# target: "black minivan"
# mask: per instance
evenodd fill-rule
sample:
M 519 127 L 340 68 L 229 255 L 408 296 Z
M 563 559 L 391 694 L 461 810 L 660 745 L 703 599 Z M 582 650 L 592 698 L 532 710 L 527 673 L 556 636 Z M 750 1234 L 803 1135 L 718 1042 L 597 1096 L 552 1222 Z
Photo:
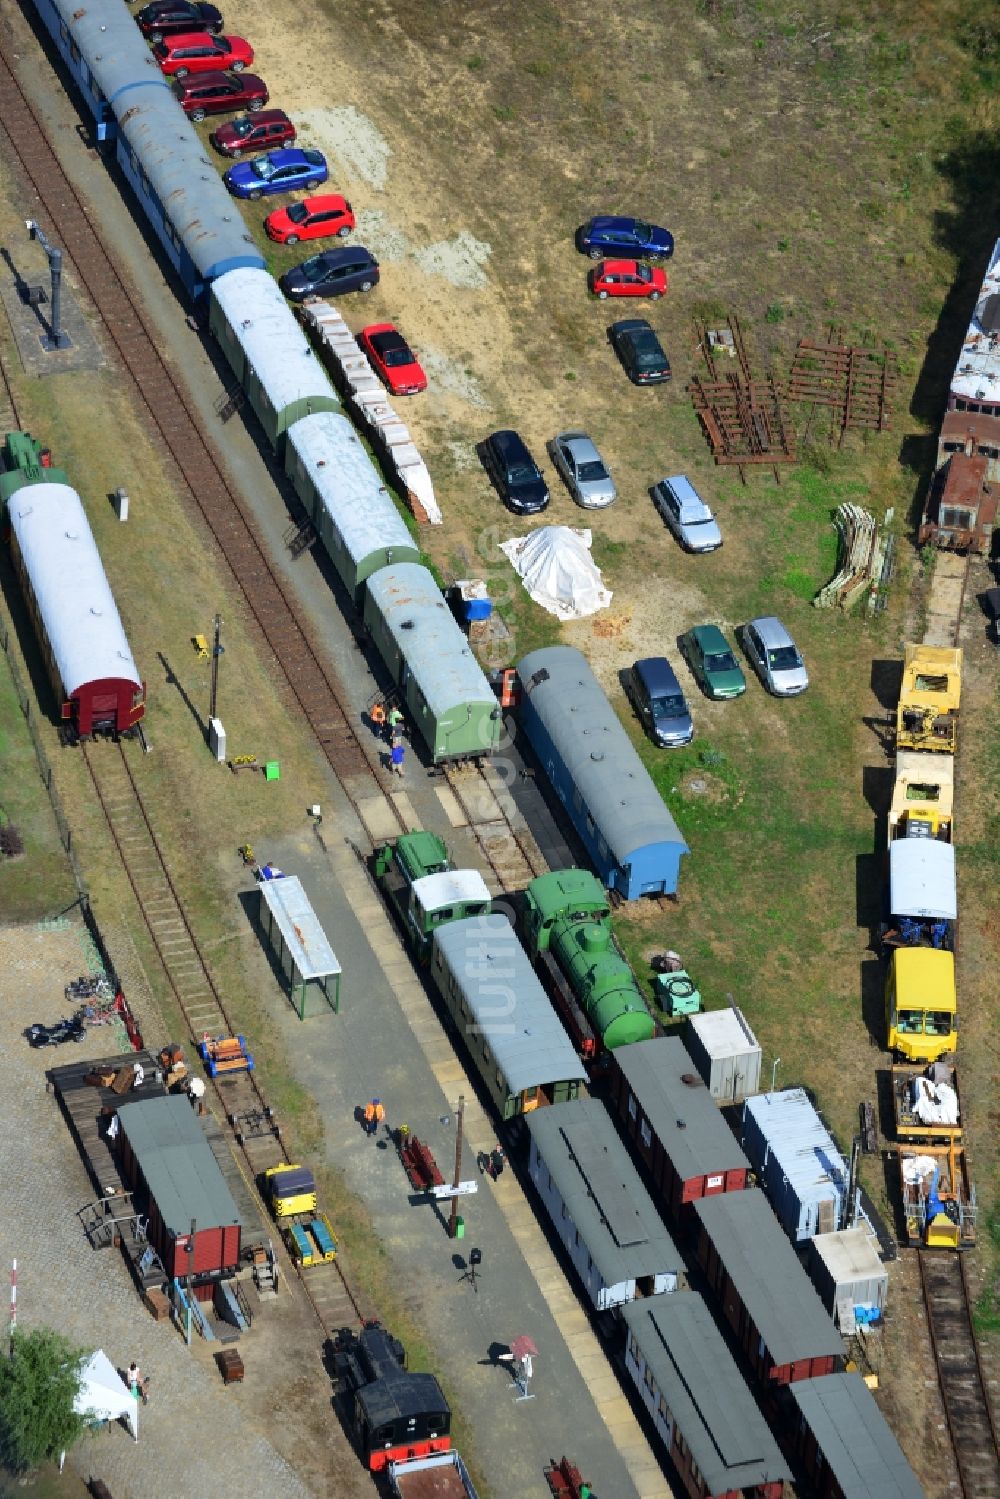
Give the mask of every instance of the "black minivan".
M 535 514 L 545 509 L 551 499 L 544 478 L 521 437 L 516 431 L 504 429 L 494 433 L 480 445 L 481 459 L 505 504 L 517 514 Z
M 317 254 L 281 276 L 279 283 L 283 292 L 291 301 L 300 301 L 309 296 L 332 296 L 358 290 L 368 292 L 379 280 L 379 264 L 368 250 L 359 246 L 332 248 Z
M 690 743 L 694 736 L 694 724 L 680 684 L 673 669 L 665 657 L 637 660 L 626 676 L 626 690 L 635 707 L 643 726 L 654 742 L 663 747 L 680 748 Z

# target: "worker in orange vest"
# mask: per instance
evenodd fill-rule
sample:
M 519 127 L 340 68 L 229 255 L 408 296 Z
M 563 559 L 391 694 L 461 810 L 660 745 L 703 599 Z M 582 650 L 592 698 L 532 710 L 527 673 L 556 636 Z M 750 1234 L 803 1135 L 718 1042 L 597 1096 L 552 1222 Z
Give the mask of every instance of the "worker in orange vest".
M 364 1116 L 366 1132 L 370 1135 L 376 1135 L 379 1124 L 385 1120 L 385 1110 L 379 1098 L 375 1098 L 365 1107 Z
M 383 737 L 385 731 L 386 719 L 386 709 L 384 704 L 381 700 L 377 700 L 372 707 L 370 715 L 373 730 L 379 738 Z

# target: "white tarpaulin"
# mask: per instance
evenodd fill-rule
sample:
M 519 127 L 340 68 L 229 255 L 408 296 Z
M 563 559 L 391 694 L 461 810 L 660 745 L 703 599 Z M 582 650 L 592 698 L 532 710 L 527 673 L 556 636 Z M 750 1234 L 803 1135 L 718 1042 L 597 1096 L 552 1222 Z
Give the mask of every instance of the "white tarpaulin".
M 514 538 L 501 544 L 500 548 L 511 562 L 532 599 L 548 612 L 563 620 L 583 618 L 609 606 L 613 595 L 603 585 L 600 572 L 590 556 L 591 534 L 589 530 L 577 531 L 561 526 L 547 526 L 534 531 L 524 538 Z
M 124 1415 L 137 1442 L 137 1402 L 103 1350 L 97 1350 L 82 1367 L 80 1389 L 74 1401 L 74 1409 L 77 1413 L 98 1421 L 115 1420 Z

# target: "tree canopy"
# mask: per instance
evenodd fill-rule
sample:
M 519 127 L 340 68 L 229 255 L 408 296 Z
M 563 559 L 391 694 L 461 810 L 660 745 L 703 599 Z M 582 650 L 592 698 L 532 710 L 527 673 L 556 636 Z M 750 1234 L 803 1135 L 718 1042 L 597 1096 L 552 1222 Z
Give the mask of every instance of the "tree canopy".
M 68 1450 L 85 1430 L 86 1420 L 74 1411 L 74 1401 L 81 1387 L 81 1369 L 87 1355 L 57 1331 L 42 1327 L 23 1332 L 15 1330 L 10 1357 L 0 1356 L 0 1461 L 11 1471 L 21 1473 L 42 1462 L 57 1459 L 62 1451 Z

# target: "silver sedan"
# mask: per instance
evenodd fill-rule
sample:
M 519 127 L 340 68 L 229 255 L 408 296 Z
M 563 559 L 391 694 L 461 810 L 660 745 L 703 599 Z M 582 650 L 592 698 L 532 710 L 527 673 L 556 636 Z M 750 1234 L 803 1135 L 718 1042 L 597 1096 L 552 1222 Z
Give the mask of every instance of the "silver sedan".
M 605 508 L 617 498 L 617 491 L 608 471 L 593 441 L 583 432 L 569 431 L 557 435 L 548 445 L 548 450 L 555 466 L 563 478 L 574 500 L 584 508 Z

